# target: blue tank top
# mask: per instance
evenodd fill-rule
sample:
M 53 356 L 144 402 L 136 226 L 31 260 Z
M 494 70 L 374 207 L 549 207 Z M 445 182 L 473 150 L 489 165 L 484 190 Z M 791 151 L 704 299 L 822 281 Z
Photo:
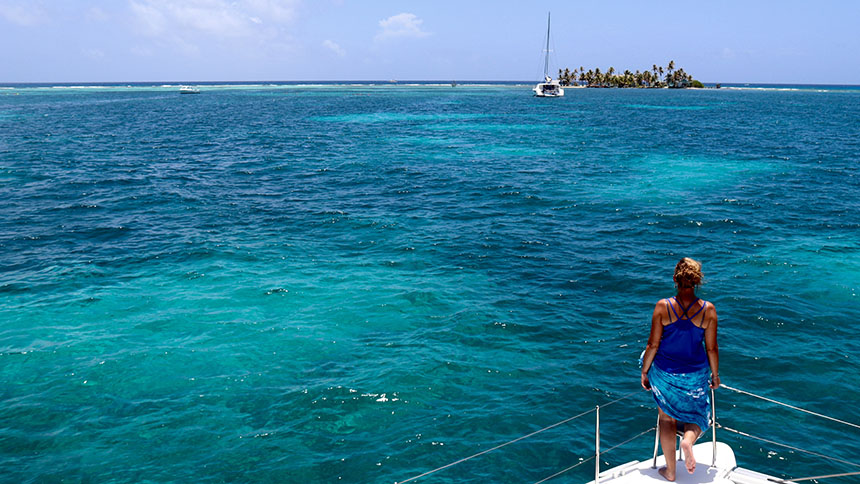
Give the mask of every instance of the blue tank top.
M 675 300 L 679 308 L 683 309 L 674 297 L 667 301 L 668 306 L 676 316 L 677 320 L 663 327 L 663 332 L 660 344 L 654 362 L 660 369 L 668 373 L 689 373 L 700 370 L 708 365 L 707 355 L 704 346 L 704 336 L 705 330 L 693 323 L 692 319 L 702 312 L 700 324 L 704 322 L 704 310 L 708 303 L 704 300 L 698 311 L 691 316 L 686 315 L 699 298 L 692 302 L 682 313 L 683 317 L 679 316 L 671 301 Z

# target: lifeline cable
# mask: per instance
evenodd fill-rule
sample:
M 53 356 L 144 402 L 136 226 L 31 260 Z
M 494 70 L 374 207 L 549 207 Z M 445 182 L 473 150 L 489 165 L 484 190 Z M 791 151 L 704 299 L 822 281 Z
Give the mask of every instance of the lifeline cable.
M 415 476 L 402 481 L 398 481 L 394 484 L 403 484 L 461 463 L 490 452 L 527 438 L 581 417 L 595 411 L 593 408 L 589 410 L 531 433 L 488 449 L 437 468 Z
M 488 453 L 514 443 L 520 441 L 581 417 L 595 411 L 597 409 L 590 409 L 577 415 L 568 418 L 536 431 L 488 449 L 482 451 L 467 457 L 458 460 L 437 468 L 409 478 L 405 480 L 395 482 L 395 484 L 403 484 L 437 472 Z M 623 400 L 633 395 L 641 392 L 641 390 L 636 390 L 603 405 L 605 407 Z
M 721 383 L 720 387 L 757 398 L 780 405 L 823 418 L 860 429 L 860 425 L 838 419 L 801 408 L 784 403 L 765 397 L 758 395 L 722 384 Z
M 805 453 L 826 459 L 857 467 L 860 467 L 860 464 L 851 462 L 803 449 L 760 437 L 754 436 L 750 434 L 731 428 L 720 425 L 721 429 L 728 431 L 747 437 L 783 447 L 793 450 Z
M 595 458 L 595 456 L 592 456 L 586 459 L 585 459 L 574 465 L 560 471 L 541 480 L 534 483 L 535 484 L 540 484 L 544 482 L 554 478 L 575 468 Z M 645 434 L 652 431 L 656 430 L 656 427 L 652 427 L 641 432 L 633 437 L 622 442 L 601 452 L 600 451 L 600 455 L 607 453 L 623 445 L 628 443 Z
M 808 480 L 824 479 L 825 478 L 840 477 L 858 475 L 860 475 L 860 472 L 851 472 L 849 473 L 845 473 L 825 475 L 807 477 L 797 478 L 793 478 L 788 480 L 769 478 L 768 480 L 772 482 L 776 482 L 782 484 L 788 484 L 792 482 Z

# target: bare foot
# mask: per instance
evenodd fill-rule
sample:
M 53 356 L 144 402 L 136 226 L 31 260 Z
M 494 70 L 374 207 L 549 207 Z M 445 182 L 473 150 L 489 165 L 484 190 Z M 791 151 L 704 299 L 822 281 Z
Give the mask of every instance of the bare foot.
M 674 481 L 675 477 L 674 472 L 670 474 L 667 468 L 663 467 L 658 470 L 658 473 L 664 477 L 667 481 Z
M 682 442 L 681 446 L 685 460 L 686 470 L 687 468 L 688 473 L 693 474 L 695 471 L 696 465 L 696 461 L 693 452 L 692 445 L 685 440 Z

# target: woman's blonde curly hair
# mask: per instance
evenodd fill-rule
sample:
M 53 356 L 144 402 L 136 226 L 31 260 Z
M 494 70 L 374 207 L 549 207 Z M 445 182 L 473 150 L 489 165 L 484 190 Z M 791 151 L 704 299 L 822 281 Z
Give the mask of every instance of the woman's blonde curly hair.
M 702 267 L 701 263 L 691 258 L 685 257 L 680 260 L 676 265 L 673 279 L 676 285 L 680 288 L 696 288 L 701 285 L 704 277 L 700 267 Z

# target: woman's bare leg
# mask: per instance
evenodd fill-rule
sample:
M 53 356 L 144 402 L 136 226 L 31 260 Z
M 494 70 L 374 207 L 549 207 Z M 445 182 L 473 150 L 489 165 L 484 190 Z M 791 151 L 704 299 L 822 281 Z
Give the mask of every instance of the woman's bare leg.
M 675 446 L 676 424 L 676 420 L 666 414 L 658 407 L 660 434 L 660 440 L 663 453 L 666 463 L 666 467 L 662 468 L 658 471 L 663 477 L 669 481 L 674 481 L 676 474 Z
M 698 425 L 689 423 L 686 423 L 681 446 L 685 460 L 685 465 L 689 474 L 693 474 L 696 467 L 696 461 L 693 452 L 693 446 L 698 438 L 702 431 Z

